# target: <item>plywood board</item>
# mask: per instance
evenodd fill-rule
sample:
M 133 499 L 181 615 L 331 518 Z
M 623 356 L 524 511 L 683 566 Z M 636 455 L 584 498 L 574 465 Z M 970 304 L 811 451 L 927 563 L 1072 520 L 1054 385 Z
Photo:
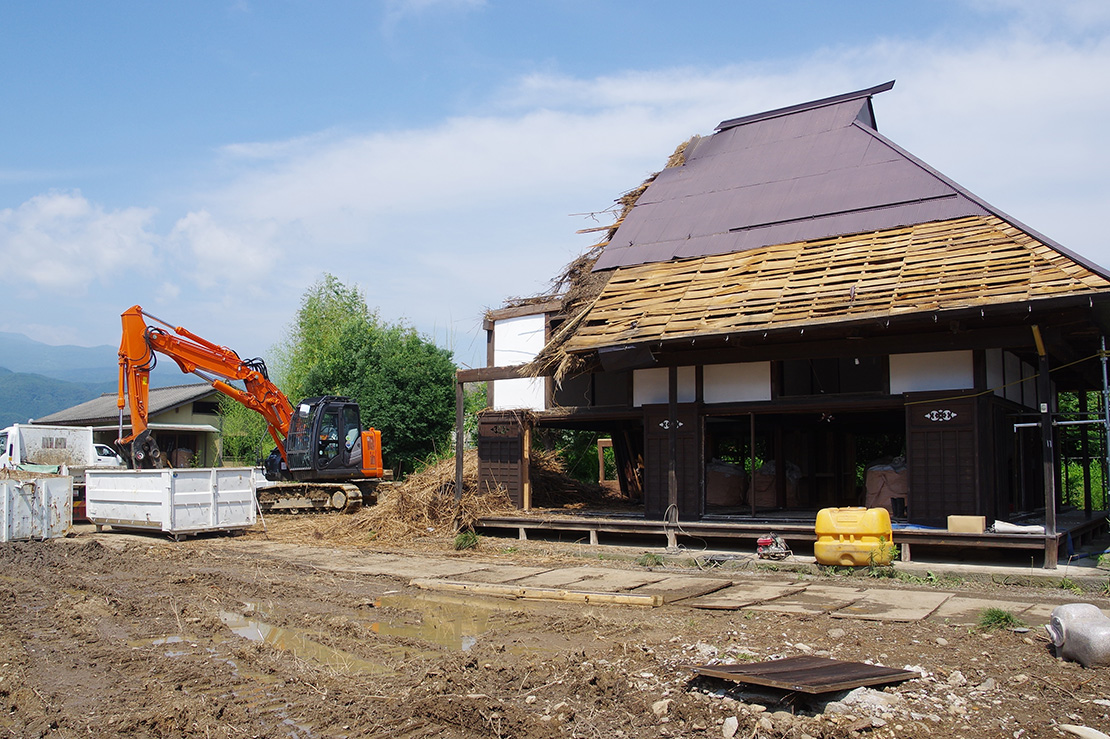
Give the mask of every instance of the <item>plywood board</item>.
M 834 618 L 848 618 L 868 620 L 909 622 L 926 618 L 951 597 L 951 594 L 928 591 L 886 590 L 872 590 L 864 591 L 863 597 L 854 603 L 836 611 L 831 614 Z
M 957 595 L 950 598 L 928 617 L 932 621 L 943 621 L 963 625 L 969 625 L 977 623 L 981 613 L 988 608 L 1003 608 L 1018 617 L 1031 607 L 1031 603 L 1002 601 L 994 599 L 975 598 Z
M 599 568 L 579 567 L 563 568 L 549 570 L 520 580 L 516 583 L 523 586 L 538 587 L 559 587 L 594 579 L 599 579 L 609 574 L 609 570 Z
M 804 591 L 768 602 L 751 606 L 749 610 L 757 610 L 788 613 L 798 613 L 815 614 L 832 612 L 853 604 L 864 597 L 863 589 L 821 585 L 809 585 Z
M 671 576 L 663 580 L 636 588 L 632 593 L 660 595 L 666 604 L 700 596 L 727 588 L 733 584 L 731 580 L 690 576 Z
M 426 590 L 463 593 L 469 593 L 477 595 L 540 600 L 555 600 L 588 604 L 632 605 L 655 607 L 663 604 L 663 598 L 657 595 L 605 592 L 577 589 L 534 587 L 525 587 L 509 583 L 478 583 L 440 579 L 417 578 L 411 581 L 410 585 Z
M 548 572 L 552 568 L 544 567 L 530 567 L 511 565 L 484 565 L 482 569 L 477 570 L 467 573 L 465 580 L 487 583 L 506 583 Z
M 794 595 L 804 589 L 800 586 L 786 585 L 755 585 L 743 583 L 688 601 L 684 604 L 696 608 L 722 610 L 736 610 L 786 596 Z

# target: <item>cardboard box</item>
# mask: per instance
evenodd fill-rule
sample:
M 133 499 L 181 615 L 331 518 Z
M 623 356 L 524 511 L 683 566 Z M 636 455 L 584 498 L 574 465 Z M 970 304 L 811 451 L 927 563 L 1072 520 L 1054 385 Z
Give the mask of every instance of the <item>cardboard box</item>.
M 986 526 L 986 519 L 982 516 L 956 515 L 951 515 L 947 517 L 947 528 L 948 532 L 981 534 L 984 533 Z

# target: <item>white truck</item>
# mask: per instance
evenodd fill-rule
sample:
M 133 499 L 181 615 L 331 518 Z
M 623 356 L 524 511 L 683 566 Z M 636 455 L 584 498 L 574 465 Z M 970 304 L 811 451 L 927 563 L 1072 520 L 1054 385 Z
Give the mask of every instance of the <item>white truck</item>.
M 66 475 L 73 477 L 74 519 L 84 519 L 85 477 L 86 469 L 98 467 L 122 467 L 122 460 L 116 452 L 107 445 L 94 442 L 92 427 L 73 427 L 19 424 L 0 429 L 0 468 Z
M 107 445 L 94 443 L 92 427 L 74 427 L 15 424 L 0 430 L 0 468 L 33 469 L 40 467 L 57 467 L 56 472 L 62 472 L 61 467 L 120 466 L 122 459 Z

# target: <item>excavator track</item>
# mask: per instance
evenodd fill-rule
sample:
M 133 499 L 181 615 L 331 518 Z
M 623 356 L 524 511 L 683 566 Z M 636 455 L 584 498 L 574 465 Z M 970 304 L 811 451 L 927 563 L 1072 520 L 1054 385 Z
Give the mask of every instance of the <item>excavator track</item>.
M 340 482 L 292 482 L 268 482 L 257 489 L 257 496 L 260 508 L 265 513 L 287 513 L 335 511 L 350 513 L 358 511 L 363 505 L 363 492 L 356 484 Z

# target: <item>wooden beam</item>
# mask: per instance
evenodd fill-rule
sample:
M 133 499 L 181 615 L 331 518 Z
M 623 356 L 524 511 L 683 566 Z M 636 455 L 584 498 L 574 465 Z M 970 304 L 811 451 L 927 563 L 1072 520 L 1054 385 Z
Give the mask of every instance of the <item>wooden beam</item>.
M 488 367 L 463 370 L 461 369 L 456 372 L 456 378 L 459 383 L 471 383 L 532 377 L 522 372 L 523 365 L 516 366 Z
M 530 315 L 544 314 L 559 311 L 562 307 L 562 298 L 558 298 L 536 303 L 492 310 L 486 312 L 486 321 L 495 321 Z

